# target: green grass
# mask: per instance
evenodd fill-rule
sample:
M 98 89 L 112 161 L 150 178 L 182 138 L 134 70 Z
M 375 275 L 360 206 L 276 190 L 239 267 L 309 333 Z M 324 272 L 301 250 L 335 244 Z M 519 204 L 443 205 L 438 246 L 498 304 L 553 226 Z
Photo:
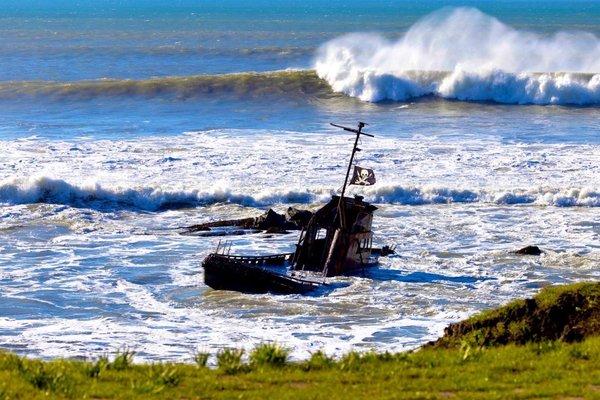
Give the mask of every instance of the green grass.
M 600 282 L 584 282 L 575 284 L 546 287 L 532 299 L 516 300 L 502 307 L 480 313 L 464 321 L 446 327 L 444 336 L 434 343 L 434 347 L 458 347 L 466 343 L 472 346 L 495 346 L 510 343 L 523 344 L 533 342 L 560 340 L 568 342 L 580 341 L 586 337 L 600 335 Z
M 261 344 L 254 349 L 250 354 L 249 358 L 250 364 L 255 367 L 279 367 L 283 366 L 287 363 L 289 355 L 289 350 L 276 344 Z
M 80 398 L 99 399 L 152 399 L 165 398 L 188 399 L 228 399 L 235 398 L 258 399 L 440 399 L 448 398 L 465 399 L 600 398 L 600 337 L 593 337 L 580 343 L 544 342 L 521 346 L 513 345 L 491 348 L 434 349 L 429 347 L 413 353 L 351 353 L 335 361 L 318 352 L 305 362 L 281 364 L 281 358 L 261 358 L 262 362 L 234 363 L 237 367 L 212 369 L 191 364 L 133 364 L 104 360 L 100 363 L 60 360 L 45 362 L 18 357 L 9 353 L 0 353 L 0 399 Z M 236 359 L 238 355 L 230 353 L 231 359 Z
M 199 352 L 193 356 L 195 364 L 158 363 L 150 364 L 134 364 L 134 353 L 127 351 L 119 353 L 110 359 L 105 356 L 90 362 L 57 359 L 46 362 L 26 358 L 0 351 L 0 399 L 157 399 L 161 398 L 178 399 L 425 399 L 572 399 L 579 398 L 600 399 L 600 336 L 598 318 L 600 286 L 597 282 L 546 288 L 533 299 L 516 301 L 498 309 L 484 312 L 451 327 L 440 341 L 417 351 L 403 353 L 351 352 L 335 360 L 322 352 L 315 352 L 307 361 L 293 362 L 288 361 L 289 350 L 274 344 L 263 344 L 250 351 L 246 359 L 242 350 L 225 348 L 216 354 L 217 368 L 206 368 L 209 354 Z M 565 334 L 576 328 L 578 335 Z

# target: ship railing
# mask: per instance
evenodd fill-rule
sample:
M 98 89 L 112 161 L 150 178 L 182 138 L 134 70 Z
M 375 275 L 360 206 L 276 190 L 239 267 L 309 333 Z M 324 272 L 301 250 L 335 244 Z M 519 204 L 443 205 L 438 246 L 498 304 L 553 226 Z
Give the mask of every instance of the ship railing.
M 241 262 L 245 264 L 260 265 L 275 265 L 282 262 L 289 261 L 294 253 L 285 253 L 276 255 L 256 256 L 221 254 L 215 253 L 214 256 L 222 258 L 233 261 Z

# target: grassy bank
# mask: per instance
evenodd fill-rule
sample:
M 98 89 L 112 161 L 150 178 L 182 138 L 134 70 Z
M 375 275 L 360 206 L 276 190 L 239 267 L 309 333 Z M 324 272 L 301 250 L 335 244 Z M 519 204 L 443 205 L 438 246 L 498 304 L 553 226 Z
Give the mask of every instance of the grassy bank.
M 130 353 L 121 354 L 109 360 L 104 358 L 91 362 L 60 360 L 45 362 L 23 358 L 10 353 L 0 353 L 0 398 L 13 399 L 51 398 L 142 399 L 154 398 L 217 399 L 243 398 L 252 399 L 299 399 L 419 398 L 423 399 L 446 398 L 524 399 L 529 398 L 600 398 L 600 334 L 586 324 L 595 322 L 599 305 L 596 301 L 600 286 L 596 283 L 545 289 L 536 299 L 536 308 L 529 304 L 525 314 L 520 314 L 520 303 L 514 302 L 500 309 L 483 313 L 463 322 L 463 329 L 450 328 L 439 343 L 414 352 L 394 354 L 380 353 L 350 353 L 334 361 L 322 353 L 316 353 L 306 362 L 288 363 L 286 350 L 273 345 L 261 345 L 244 358 L 241 351 L 229 350 L 218 353 L 218 369 L 205 368 L 207 355 L 198 353 L 195 364 L 134 364 Z M 526 344 L 510 343 L 514 338 L 495 328 L 505 316 L 517 310 L 517 324 L 521 324 L 528 315 L 535 315 L 543 320 L 546 311 L 569 298 L 581 299 L 585 300 L 566 318 L 580 328 L 575 336 L 564 335 L 548 340 L 538 335 Z M 500 340 L 485 342 L 481 338 L 492 337 L 491 331 L 502 333 L 509 343 L 501 346 Z
M 575 284 L 546 287 L 532 299 L 523 299 L 515 300 L 499 308 L 482 312 L 464 321 L 451 325 L 445 329 L 444 336 L 432 344 L 436 347 L 456 347 L 466 342 L 472 345 L 489 347 L 511 343 L 520 344 L 534 342 L 560 340 L 566 342 L 575 342 L 594 335 L 600 335 L 600 282 L 583 282 Z
M 428 349 L 408 354 L 387 355 L 383 354 L 350 354 L 335 363 L 319 355 L 307 362 L 282 366 L 256 365 L 236 369 L 235 364 L 216 370 L 193 365 L 177 364 L 131 365 L 121 357 L 115 362 L 103 365 L 59 360 L 45 363 L 22 359 L 10 354 L 0 355 L 0 397 L 10 399 L 58 398 L 139 399 L 158 398 L 203 399 L 225 399 L 236 398 L 259 399 L 275 398 L 282 399 L 328 399 L 393 398 L 404 399 L 455 398 L 459 399 L 480 398 L 492 399 L 559 398 L 600 398 L 600 338 L 590 338 L 581 343 L 569 344 L 554 342 L 521 346 L 511 345 L 490 349 Z

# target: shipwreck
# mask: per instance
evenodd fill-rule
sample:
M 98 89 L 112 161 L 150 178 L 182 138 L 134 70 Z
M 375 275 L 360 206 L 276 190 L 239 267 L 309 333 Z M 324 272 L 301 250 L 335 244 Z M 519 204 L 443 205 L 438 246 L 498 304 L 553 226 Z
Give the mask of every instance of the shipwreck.
M 204 271 L 204 281 L 209 287 L 219 290 L 231 290 L 249 293 L 273 293 L 284 294 L 299 293 L 304 294 L 315 290 L 325 284 L 327 277 L 354 273 L 376 264 L 380 256 L 386 256 L 394 251 L 388 247 L 373 248 L 373 233 L 372 229 L 373 213 L 378 208 L 367 202 L 361 196 L 345 197 L 347 185 L 371 185 L 375 183 L 375 176 L 373 170 L 354 165 L 354 155 L 360 150 L 357 146 L 362 136 L 374 137 L 362 131 L 366 124 L 359 121 L 357 129 L 330 124 L 356 134 L 341 194 L 332 196 L 330 201 L 311 215 L 307 223 L 303 224 L 294 252 L 264 256 L 248 256 L 231 254 L 230 246 L 220 244 L 216 250 L 205 258 L 202 264 Z M 350 174 L 354 166 L 354 173 Z

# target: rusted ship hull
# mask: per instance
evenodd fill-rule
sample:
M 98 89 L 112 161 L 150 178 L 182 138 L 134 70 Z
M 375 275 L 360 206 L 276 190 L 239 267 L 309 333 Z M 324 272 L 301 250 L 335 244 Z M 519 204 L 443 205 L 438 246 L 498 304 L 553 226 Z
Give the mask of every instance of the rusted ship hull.
M 225 245 L 219 254 L 220 244 L 215 253 L 208 256 L 203 263 L 206 284 L 215 289 L 224 289 L 252 293 L 307 293 L 316 289 L 321 285 L 320 281 L 308 279 L 311 274 L 316 274 L 323 280 L 328 277 L 350 274 L 376 264 L 378 256 L 393 253 L 391 248 L 373 249 L 372 214 L 378 208 L 364 201 L 362 196 L 344 197 L 347 185 L 371 185 L 375 183 L 375 178 L 372 170 L 355 165 L 353 178 L 349 181 L 351 169 L 361 135 L 374 137 L 361 131 L 366 123 L 358 122 L 358 129 L 349 128 L 333 124 L 332 125 L 357 134 L 340 196 L 334 195 L 329 202 L 314 212 L 303 212 L 304 222 L 300 224 L 301 230 L 294 253 L 266 257 L 230 255 L 231 245 Z M 264 220 L 276 219 L 276 213 L 270 210 Z
M 301 278 L 287 273 L 286 264 L 289 259 L 290 254 L 262 257 L 231 256 L 220 254 L 211 254 L 203 261 L 204 281 L 207 286 L 219 290 L 229 290 L 247 293 L 301 294 L 305 294 L 315 290 L 321 286 L 320 282 Z

